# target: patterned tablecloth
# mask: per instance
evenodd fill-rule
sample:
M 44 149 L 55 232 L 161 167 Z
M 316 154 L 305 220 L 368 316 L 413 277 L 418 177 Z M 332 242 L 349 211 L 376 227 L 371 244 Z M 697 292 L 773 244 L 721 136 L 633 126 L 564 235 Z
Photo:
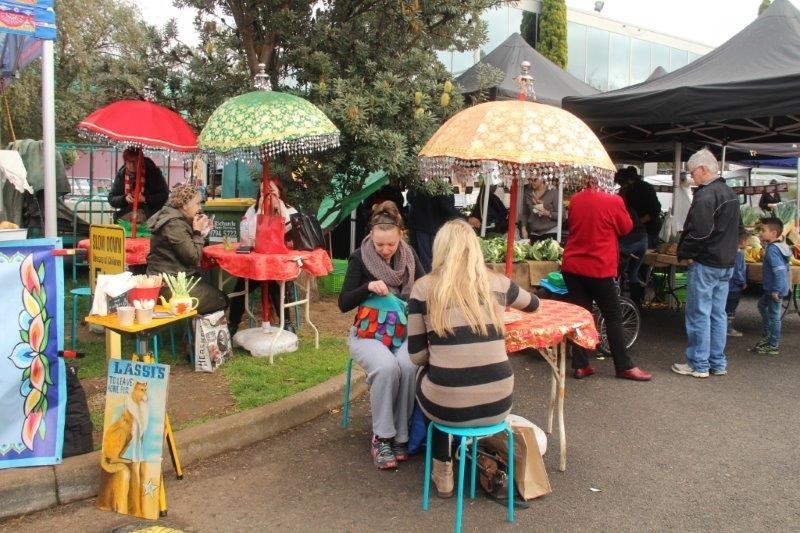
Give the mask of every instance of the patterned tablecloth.
M 542 299 L 538 311 L 531 313 L 525 313 L 511 309 L 508 313 L 516 313 L 522 316 L 519 320 L 506 324 L 506 347 L 508 354 L 528 348 L 542 349 L 554 346 L 561 343 L 565 338 L 587 349 L 594 349 L 598 343 L 599 339 L 593 317 L 588 311 L 578 306 L 560 301 Z
M 212 268 L 217 265 L 233 276 L 262 281 L 270 280 L 281 281 L 294 280 L 299 274 L 301 269 L 316 277 L 325 276 L 333 270 L 331 259 L 325 250 L 319 249 L 311 251 L 292 251 L 286 254 L 264 254 L 253 252 L 246 254 L 240 254 L 232 250 L 226 250 L 223 244 L 206 246 L 203 250 L 202 268 Z
M 150 237 L 138 237 L 136 238 L 125 238 L 125 258 L 127 266 L 145 265 L 150 249 Z M 83 239 L 78 242 L 77 247 L 88 251 L 87 256 L 87 261 L 90 257 L 91 252 L 90 239 Z

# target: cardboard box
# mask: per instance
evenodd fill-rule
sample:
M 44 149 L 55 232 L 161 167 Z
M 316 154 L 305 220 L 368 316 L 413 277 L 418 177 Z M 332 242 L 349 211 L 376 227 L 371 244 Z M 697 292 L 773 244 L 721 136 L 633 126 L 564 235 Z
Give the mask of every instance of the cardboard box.
M 514 282 L 522 288 L 529 291 L 531 290 L 529 267 L 527 262 L 521 263 L 514 263 L 511 278 Z M 505 263 L 486 263 L 487 267 L 493 271 L 505 275 Z
M 759 282 L 763 280 L 763 263 L 747 263 L 746 265 L 748 281 Z M 800 284 L 800 267 L 796 266 L 790 266 L 791 278 L 790 284 L 793 285 Z
M 559 263 L 555 261 L 528 261 L 530 286 L 539 287 L 542 279 L 547 278 L 548 274 L 554 271 L 559 271 L 560 267 Z

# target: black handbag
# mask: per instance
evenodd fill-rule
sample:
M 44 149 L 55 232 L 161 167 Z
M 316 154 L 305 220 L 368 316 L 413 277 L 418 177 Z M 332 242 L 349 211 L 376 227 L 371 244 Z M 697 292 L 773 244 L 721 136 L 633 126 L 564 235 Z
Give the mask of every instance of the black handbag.
M 325 242 L 322 229 L 315 215 L 298 212 L 290 215 L 290 222 L 291 228 L 286 235 L 286 240 L 291 242 L 291 247 L 296 250 L 312 250 L 318 248 L 324 248 Z

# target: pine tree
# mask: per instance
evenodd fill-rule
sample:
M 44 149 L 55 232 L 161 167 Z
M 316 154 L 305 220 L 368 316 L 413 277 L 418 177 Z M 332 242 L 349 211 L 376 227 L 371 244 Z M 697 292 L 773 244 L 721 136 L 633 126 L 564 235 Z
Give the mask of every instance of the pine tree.
M 772 0 L 762 0 L 762 1 L 758 9 L 758 13 L 759 17 L 772 3 Z
M 537 14 L 527 11 L 523 11 L 523 16 L 520 28 L 520 33 L 523 38 L 531 47 L 536 48 L 537 28 Z
M 539 40 L 537 50 L 543 55 L 561 67 L 566 68 L 568 56 L 567 43 L 567 24 L 565 0 L 542 0 L 542 6 L 539 24 Z

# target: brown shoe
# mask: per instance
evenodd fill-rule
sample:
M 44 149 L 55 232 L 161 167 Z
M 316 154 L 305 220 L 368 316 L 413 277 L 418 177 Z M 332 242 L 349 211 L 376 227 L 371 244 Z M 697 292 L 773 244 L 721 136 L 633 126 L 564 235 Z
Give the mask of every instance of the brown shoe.
M 446 461 L 448 462 L 433 459 L 432 472 L 432 477 L 436 490 L 437 496 L 441 498 L 449 498 L 453 496 L 454 490 L 454 482 L 453 465 L 452 461 Z
M 632 380 L 637 381 L 650 381 L 652 378 L 652 374 L 648 372 L 644 371 L 638 367 L 634 367 L 627 370 L 617 372 L 616 375 L 617 378 Z
M 596 369 L 588 365 L 586 367 L 574 369 L 573 375 L 575 379 L 581 379 L 592 375 L 596 373 Z

